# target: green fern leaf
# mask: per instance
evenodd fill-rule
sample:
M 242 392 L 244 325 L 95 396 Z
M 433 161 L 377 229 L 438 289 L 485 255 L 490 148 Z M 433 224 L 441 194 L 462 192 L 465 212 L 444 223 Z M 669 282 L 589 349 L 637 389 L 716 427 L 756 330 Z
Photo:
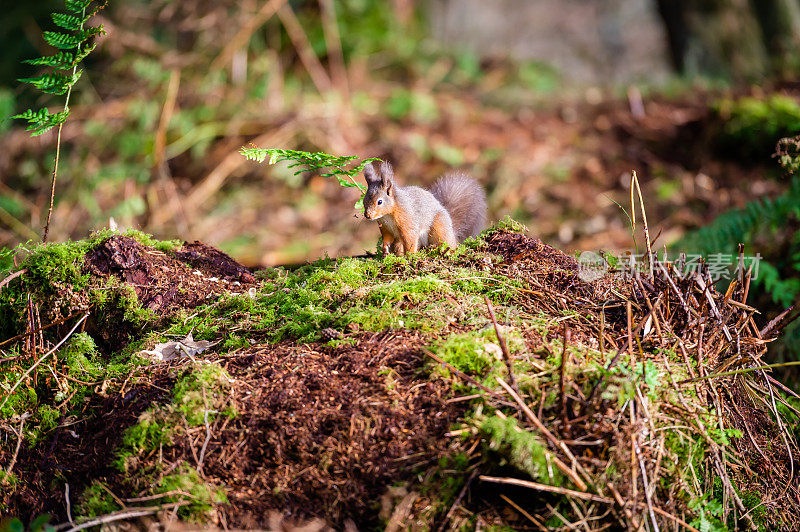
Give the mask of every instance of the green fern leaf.
M 38 136 L 52 129 L 53 127 L 62 123 L 66 120 L 69 114 L 69 110 L 66 110 L 51 114 L 46 109 L 42 109 L 35 111 L 29 109 L 23 113 L 11 117 L 28 121 L 28 125 L 25 130 L 31 132 L 31 136 Z
M 103 25 L 94 27 L 89 27 L 82 31 L 79 31 L 76 36 L 80 39 L 81 42 L 85 41 L 88 39 L 97 35 L 106 35 Z
M 65 6 L 67 10 L 73 13 L 80 13 L 90 4 L 92 0 L 65 0 Z
M 31 84 L 38 89 L 44 92 L 60 95 L 65 93 L 67 89 L 67 84 L 70 79 L 68 76 L 52 73 L 45 73 L 38 76 L 29 78 L 22 78 L 17 81 Z
M 35 59 L 23 60 L 22 62 L 33 65 L 48 66 L 58 69 L 64 69 L 71 68 L 76 61 L 73 53 L 61 51 L 54 55 L 44 57 L 40 57 Z
M 64 29 L 73 31 L 80 30 L 83 22 L 82 18 L 77 16 L 60 13 L 52 13 L 51 16 L 52 19 L 55 24 Z
M 73 63 L 76 64 L 83 60 L 87 56 L 96 48 L 97 44 L 92 44 L 77 54 L 75 56 Z
M 78 36 L 59 32 L 43 31 L 43 39 L 50 45 L 63 50 L 69 50 L 75 48 L 84 40 Z
M 294 173 L 296 175 L 305 171 L 311 171 L 329 169 L 330 171 L 319 174 L 323 177 L 336 177 L 339 184 L 344 187 L 357 187 L 363 194 L 365 187 L 354 178 L 361 172 L 365 165 L 381 159 L 375 158 L 366 158 L 354 167 L 346 168 L 359 158 L 355 156 L 336 156 L 320 152 L 314 153 L 296 150 L 280 149 L 264 149 L 253 146 L 240 148 L 240 152 L 245 158 L 261 163 L 269 157 L 269 164 L 287 161 L 289 168 L 300 168 Z
M 47 93 L 59 95 L 64 94 L 78 79 L 83 71 L 77 71 L 74 75 L 66 76 L 61 74 L 51 73 L 45 73 L 35 77 L 18 79 L 18 81 L 32 84 L 35 88 Z
M 43 117 L 47 115 L 47 109 L 42 109 L 37 112 L 32 110 L 33 109 L 29 109 L 24 112 L 13 116 L 10 118 L 15 119 L 32 120 L 39 117 Z

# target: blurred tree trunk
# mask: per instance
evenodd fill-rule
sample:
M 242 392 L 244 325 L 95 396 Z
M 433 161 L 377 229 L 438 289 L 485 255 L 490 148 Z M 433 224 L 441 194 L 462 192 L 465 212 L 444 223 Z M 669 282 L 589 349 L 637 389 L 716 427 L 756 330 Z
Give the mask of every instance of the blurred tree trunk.
M 771 74 L 788 75 L 798 72 L 800 52 L 800 0 L 655 0 L 667 28 L 673 61 L 678 70 L 690 75 L 707 74 L 741 80 L 754 80 Z
M 795 74 L 800 70 L 800 0 L 751 0 L 751 4 L 761 26 L 765 44 L 770 56 L 771 68 L 777 73 L 784 76 Z

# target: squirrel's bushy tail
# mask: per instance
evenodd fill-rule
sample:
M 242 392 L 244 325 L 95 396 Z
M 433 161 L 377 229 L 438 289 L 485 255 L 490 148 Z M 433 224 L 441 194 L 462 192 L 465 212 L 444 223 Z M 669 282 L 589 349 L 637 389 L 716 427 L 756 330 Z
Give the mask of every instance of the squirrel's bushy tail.
M 466 173 L 454 172 L 446 174 L 436 182 L 430 190 L 433 195 L 445 208 L 451 217 L 456 238 L 459 243 L 470 237 L 478 234 L 486 227 L 487 209 L 485 192 L 478 182 Z

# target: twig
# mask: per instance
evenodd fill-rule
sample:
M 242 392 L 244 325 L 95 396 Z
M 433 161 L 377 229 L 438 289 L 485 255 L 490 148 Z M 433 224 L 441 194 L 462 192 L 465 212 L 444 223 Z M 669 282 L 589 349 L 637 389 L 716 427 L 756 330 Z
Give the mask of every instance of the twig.
M 517 511 L 528 519 L 542 531 L 547 532 L 549 529 L 545 528 L 543 523 L 534 517 L 528 512 L 521 507 L 504 494 L 500 494 L 500 497 L 513 507 Z
M 108 514 L 86 522 L 67 528 L 68 525 L 64 524 L 53 527 L 57 530 L 66 528 L 65 532 L 74 532 L 95 526 L 103 524 L 136 517 L 140 517 L 154 514 L 162 510 L 176 508 L 192 503 L 187 501 L 172 503 L 166 505 L 154 507 L 148 507 L 125 510 Z
M 567 349 L 569 340 L 570 330 L 565 322 L 564 326 L 562 354 L 560 364 L 559 389 L 560 399 L 560 406 L 562 422 L 565 431 L 569 431 L 569 423 L 567 415 L 566 398 L 565 390 L 566 370 L 568 355 Z
M 659 528 L 655 518 L 650 492 L 648 479 L 638 444 L 634 436 L 633 441 L 635 452 L 641 472 L 647 507 L 649 512 L 652 525 L 656 532 L 659 532 Z
M 755 367 L 723 372 L 712 374 L 691 379 L 685 379 L 677 382 L 678 385 L 687 384 L 710 379 L 717 377 L 729 376 L 767 369 L 781 367 L 800 365 L 800 361 L 789 361 L 791 362 L 778 363 L 759 366 Z
M 198 466 L 198 472 L 202 475 L 203 462 L 206 450 L 209 442 L 211 438 L 212 434 L 208 421 L 208 417 L 209 413 L 208 406 L 206 400 L 206 391 L 203 387 L 202 392 L 204 403 L 204 422 L 206 430 L 206 437 L 200 451 Z
M 580 499 L 612 505 L 616 502 L 614 499 L 589 493 L 581 492 L 556 486 L 552 486 L 524 480 L 504 477 L 493 477 L 482 475 L 478 477 L 481 481 L 519 486 L 572 497 Z M 657 507 L 653 507 L 653 511 L 679 524 L 692 532 L 700 532 L 699 530 L 677 517 Z M 635 503 L 639 507 L 644 507 L 644 503 Z
M 474 469 L 463 486 L 454 502 L 445 516 L 442 522 L 437 530 L 440 532 L 445 528 L 457 506 L 461 503 L 470 485 L 475 477 L 478 473 L 479 469 Z
M 321 8 L 323 30 L 326 43 L 332 76 L 337 87 L 347 100 L 349 97 L 349 88 L 347 72 L 342 51 L 340 35 L 335 10 L 335 5 L 333 0 L 318 0 Z
M 495 378 L 501 386 L 507 391 L 522 409 L 526 416 L 541 433 L 557 448 L 563 451 L 572 463 L 571 465 L 579 471 L 584 477 L 586 481 L 590 481 L 590 477 L 567 446 L 554 435 L 536 416 L 513 389 L 498 376 Z M 561 469 L 578 488 L 584 491 L 588 488 L 587 483 L 583 480 L 570 468 Z
M 69 494 L 69 484 L 68 481 L 65 485 L 65 503 L 68 521 L 71 525 L 75 525 L 71 514 L 71 504 Z
M 447 368 L 447 369 L 466 381 L 493 396 L 496 398 L 502 399 L 502 395 L 496 391 L 491 389 L 477 381 L 477 380 L 459 370 L 439 357 L 434 353 L 428 349 L 424 348 L 425 353 L 430 357 Z
M 762 329 L 760 331 L 760 336 L 763 338 L 775 330 L 779 330 L 790 323 L 800 315 L 799 313 L 789 319 L 786 323 L 782 323 L 785 318 L 789 314 L 795 309 L 795 305 L 791 305 L 772 320 Z
M 516 380 L 512 367 L 511 357 L 504 337 L 501 335 L 493 307 L 488 297 L 485 294 L 484 299 L 497 336 L 508 372 L 510 384 L 515 391 L 519 392 L 518 386 Z
M 306 35 L 290 6 L 284 3 L 277 11 L 278 16 L 283 24 L 299 56 L 301 61 L 305 67 L 318 91 L 323 94 L 331 90 L 332 86 L 330 78 L 316 55 L 315 55 Z
M 15 464 L 21 445 L 23 438 L 23 430 L 25 418 L 21 417 L 19 431 L 17 442 L 14 453 L 7 469 L 7 473 L 10 474 Z
M 84 312 L 89 309 L 82 309 L 68 316 L 55 321 L 47 325 L 39 327 L 37 329 L 23 333 L 17 335 L 1 342 L 0 343 L 0 347 L 1 347 L 9 343 L 22 338 L 36 333 L 40 333 L 45 330 L 49 328 L 60 324 Z
M 87 312 L 73 327 L 61 341 L 54 347 L 37 360 L 16 382 L 0 405 L 1 410 L 16 389 L 31 372 L 43 361 L 51 354 L 58 350 L 70 337 L 73 333 L 88 317 L 89 313 Z
M 609 504 L 615 504 L 612 498 L 601 496 L 591 493 L 573 490 L 557 486 L 552 486 L 535 482 L 505 477 L 496 477 L 481 475 L 478 480 L 485 482 L 499 483 L 531 488 L 536 490 L 559 494 L 585 500 Z
M 0 292 L 4 286 L 14 279 L 21 276 L 27 272 L 27 269 L 22 269 L 9 275 L 4 279 L 0 282 Z

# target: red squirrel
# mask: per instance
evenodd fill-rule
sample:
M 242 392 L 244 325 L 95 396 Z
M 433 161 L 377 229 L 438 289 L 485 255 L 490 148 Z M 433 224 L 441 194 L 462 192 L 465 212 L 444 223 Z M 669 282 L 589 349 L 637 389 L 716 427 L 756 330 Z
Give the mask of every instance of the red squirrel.
M 469 237 L 477 235 L 485 226 L 487 209 L 485 192 L 475 179 L 463 172 L 448 172 L 428 190 L 414 186 L 401 187 L 396 184 L 392 168 L 387 162 L 381 162 L 378 171 L 371 163 L 364 167 L 364 174 L 368 186 L 364 201 L 364 213 L 366 218 L 378 222 L 382 237 L 384 254 L 391 251 L 399 255 L 415 253 L 422 247 L 444 243 L 453 248 Z

